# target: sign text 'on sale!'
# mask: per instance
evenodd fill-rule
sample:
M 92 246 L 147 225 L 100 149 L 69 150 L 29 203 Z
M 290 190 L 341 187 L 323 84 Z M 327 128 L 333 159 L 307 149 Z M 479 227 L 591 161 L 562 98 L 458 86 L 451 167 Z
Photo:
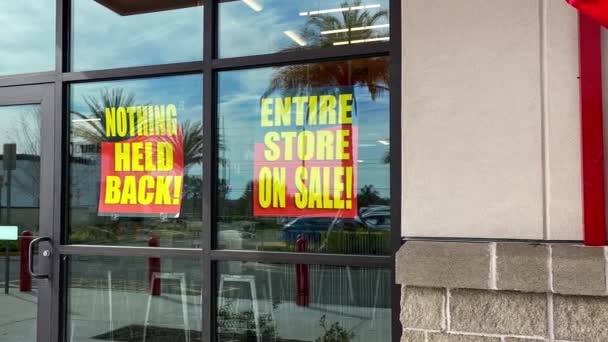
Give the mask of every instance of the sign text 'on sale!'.
M 262 133 L 258 138 L 255 146 L 253 207 L 255 216 L 305 216 L 328 217 L 355 217 L 357 213 L 356 187 L 357 159 L 357 130 L 353 90 L 335 92 L 312 92 L 307 96 L 282 96 L 261 98 L 257 131 Z

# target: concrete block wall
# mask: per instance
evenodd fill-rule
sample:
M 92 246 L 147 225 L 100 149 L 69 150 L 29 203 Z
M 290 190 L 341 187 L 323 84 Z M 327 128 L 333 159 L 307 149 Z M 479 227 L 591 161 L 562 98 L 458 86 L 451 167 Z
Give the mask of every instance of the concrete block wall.
M 397 282 L 402 285 L 401 320 L 404 328 L 402 342 L 493 341 L 497 342 L 536 341 L 608 341 L 608 288 L 607 284 L 608 250 L 605 246 L 595 248 L 564 244 L 472 243 L 410 241 L 403 246 L 397 256 Z

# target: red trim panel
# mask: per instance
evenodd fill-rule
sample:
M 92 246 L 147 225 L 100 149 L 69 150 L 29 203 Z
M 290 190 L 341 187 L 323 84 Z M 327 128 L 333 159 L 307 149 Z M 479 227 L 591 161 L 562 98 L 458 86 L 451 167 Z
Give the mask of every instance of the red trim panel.
M 586 246 L 602 246 L 606 244 L 606 219 L 605 179 L 603 116 L 601 30 L 600 24 L 584 14 L 579 14 L 580 62 L 581 119 L 582 149 L 583 204 L 584 228 L 584 240 Z

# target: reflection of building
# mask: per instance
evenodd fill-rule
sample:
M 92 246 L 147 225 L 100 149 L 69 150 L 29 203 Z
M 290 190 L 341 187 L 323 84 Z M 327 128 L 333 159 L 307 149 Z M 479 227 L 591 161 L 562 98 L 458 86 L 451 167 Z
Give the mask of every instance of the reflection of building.
M 40 178 L 39 174 L 40 166 L 40 160 L 39 156 L 19 154 L 17 156 L 16 170 L 12 171 L 12 178 L 13 183 L 12 188 L 12 204 L 16 207 L 24 207 L 35 208 L 39 207 L 39 194 Z M 3 193 L 2 201 L 5 203 L 7 194 Z M 1 167 L 0 172 L 7 173 Z M 4 176 L 4 180 L 6 183 L 6 176 Z M 2 189 L 6 192 L 6 187 Z M 0 162 L 2 159 L 0 155 Z
M 11 198 L 11 225 L 17 225 L 20 231 L 27 230 L 34 231 L 38 231 L 38 222 L 37 217 L 39 213 L 40 201 L 39 195 L 40 179 L 40 156 L 21 154 L 16 155 L 16 169 L 12 171 Z M 3 183 L 0 187 L 0 225 L 7 225 L 7 206 L 8 186 L 6 172 L 0 166 L 0 174 L 3 174 Z
M 72 147 L 75 149 L 72 153 L 76 155 L 83 154 L 93 153 L 97 153 L 97 154 L 101 153 L 101 147 L 97 144 L 78 144 Z

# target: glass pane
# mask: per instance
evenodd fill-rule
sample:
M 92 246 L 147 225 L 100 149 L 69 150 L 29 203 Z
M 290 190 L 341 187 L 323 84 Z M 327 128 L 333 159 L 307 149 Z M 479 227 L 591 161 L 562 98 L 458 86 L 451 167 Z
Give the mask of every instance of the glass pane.
M 17 1 L 1 1 L 0 6 L 0 22 L 4 25 L 0 33 L 0 50 L 2 54 L 0 61 L 0 75 L 51 71 L 55 70 L 55 1 L 25 0 Z
M 174 63 L 202 60 L 203 18 L 202 0 L 169 1 L 97 0 L 93 1 L 72 1 L 72 33 L 71 38 L 72 60 L 72 70 L 77 71 Z
M 219 57 L 234 57 L 306 49 L 384 41 L 389 41 L 389 0 L 241 0 L 239 1 L 222 1 L 219 5 Z
M 0 261 L 0 341 L 9 342 L 36 341 L 37 296 L 38 290 L 37 281 L 28 276 L 20 274 L 20 264 L 27 261 L 28 242 L 39 235 L 40 156 L 40 129 L 41 105 L 21 105 L 17 106 L 0 106 L 0 139 L 2 158 L 0 173 L 0 248 L 2 254 Z M 14 155 L 9 151 L 4 152 L 6 144 L 15 144 Z
M 218 341 L 347 341 L 351 342 L 384 341 L 391 341 L 391 329 L 390 270 L 379 268 L 344 267 L 315 265 L 297 265 L 227 262 L 219 262 L 217 309 L 217 321 Z
M 121 81 L 75 84 L 70 87 L 70 142 L 69 243 L 82 244 L 100 244 L 200 248 L 200 235 L 202 227 L 202 75 L 186 75 Z
M 220 248 L 281 251 L 366 254 L 390 254 L 390 163 L 388 58 L 370 58 L 249 70 L 223 72 L 219 74 L 218 134 L 220 138 L 218 146 L 219 168 L 216 194 L 218 198 L 218 243 Z
M 199 261 L 194 259 L 166 258 L 102 257 L 98 256 L 90 257 L 79 256 L 69 258 L 67 275 L 68 309 L 66 329 L 67 341 L 127 341 L 131 342 L 146 341 L 161 341 L 192 342 L 201 340 L 201 278 Z

